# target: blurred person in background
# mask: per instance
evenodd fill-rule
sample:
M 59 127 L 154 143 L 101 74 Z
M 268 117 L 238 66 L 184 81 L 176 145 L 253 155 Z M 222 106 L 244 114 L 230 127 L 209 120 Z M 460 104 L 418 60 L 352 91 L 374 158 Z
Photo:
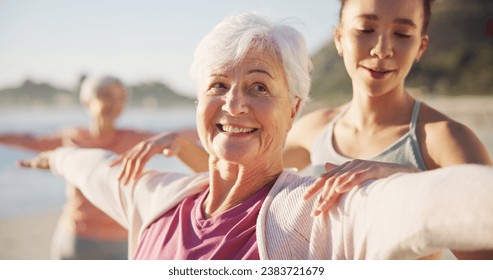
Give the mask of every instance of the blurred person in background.
M 89 126 L 85 127 L 73 127 L 64 129 L 56 133 L 45 135 L 36 135 L 25 133 L 6 133 L 0 134 L 0 143 L 9 146 L 38 152 L 51 150 L 61 147 L 102 148 L 118 153 L 122 153 L 141 141 L 152 136 L 154 132 L 122 129 L 116 127 L 116 121 L 126 106 L 127 96 L 127 90 L 119 79 L 109 76 L 81 78 L 80 93 L 80 101 L 90 118 Z M 120 225 L 89 202 L 76 187 L 67 182 L 67 201 L 60 217 L 53 237 L 51 254 L 53 259 L 127 259 L 127 231 Z

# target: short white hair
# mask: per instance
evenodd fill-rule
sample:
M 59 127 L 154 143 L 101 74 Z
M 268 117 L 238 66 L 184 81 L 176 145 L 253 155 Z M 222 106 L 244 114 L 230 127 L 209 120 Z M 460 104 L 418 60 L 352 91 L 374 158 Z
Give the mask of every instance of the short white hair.
M 121 85 L 125 89 L 123 94 L 127 94 L 126 90 L 123 84 L 119 79 L 112 76 L 91 76 L 93 77 L 88 77 L 83 80 L 81 84 L 80 93 L 80 101 L 83 103 L 87 102 L 92 99 L 96 97 L 99 91 L 105 87 L 114 84 Z
M 245 12 L 227 18 L 221 22 L 208 34 L 204 37 L 195 50 L 193 62 L 191 66 L 191 75 L 197 89 L 204 78 L 208 70 L 228 64 L 235 64 L 241 61 L 252 48 L 264 50 L 273 53 L 281 59 L 288 83 L 291 100 L 299 97 L 302 105 L 308 99 L 311 83 L 310 73 L 313 66 L 308 53 L 304 36 L 296 29 L 283 21 L 274 23 L 267 17 L 256 12 Z

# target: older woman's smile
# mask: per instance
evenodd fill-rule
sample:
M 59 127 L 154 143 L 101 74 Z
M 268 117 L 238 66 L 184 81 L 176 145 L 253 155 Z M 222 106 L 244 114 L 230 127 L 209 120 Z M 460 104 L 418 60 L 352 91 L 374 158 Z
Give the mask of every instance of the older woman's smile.
M 250 128 L 237 126 L 233 125 L 223 124 L 217 124 L 217 128 L 218 127 L 220 131 L 228 133 L 239 134 L 246 134 L 250 133 L 255 132 L 259 129 L 257 128 Z

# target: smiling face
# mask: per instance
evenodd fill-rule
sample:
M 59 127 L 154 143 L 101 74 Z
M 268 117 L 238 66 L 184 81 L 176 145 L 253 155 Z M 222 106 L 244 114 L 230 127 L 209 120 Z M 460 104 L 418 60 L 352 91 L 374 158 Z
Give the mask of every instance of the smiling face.
M 88 109 L 88 111 L 92 118 L 104 120 L 105 122 L 112 123 L 119 117 L 123 110 L 126 102 L 126 92 L 123 86 L 117 83 L 112 83 L 102 88 L 93 96 L 88 99 L 85 104 Z
M 199 88 L 197 114 L 197 128 L 203 145 L 212 157 L 236 164 L 248 165 L 262 165 L 262 163 L 280 164 L 282 147 L 287 134 L 291 126 L 297 111 L 297 105 L 290 100 L 289 89 L 282 63 L 276 56 L 266 52 L 253 50 L 249 52 L 241 61 L 233 66 L 228 65 L 215 69 L 210 69 L 205 75 L 205 80 Z
M 424 10 L 422 0 L 347 0 L 343 9 L 340 25 L 334 33 L 334 39 L 338 50 L 344 59 L 345 66 L 356 90 L 361 89 L 375 96 L 395 90 L 404 90 L 404 81 L 411 68 L 414 61 L 420 58 L 426 49 L 428 41 L 428 37 L 422 34 Z

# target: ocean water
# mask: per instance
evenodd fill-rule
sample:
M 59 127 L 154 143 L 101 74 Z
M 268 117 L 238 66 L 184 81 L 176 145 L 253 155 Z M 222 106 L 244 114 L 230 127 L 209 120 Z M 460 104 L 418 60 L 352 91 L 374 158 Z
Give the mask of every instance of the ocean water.
M 28 159 L 34 157 L 36 153 L 0 145 L 0 218 L 62 208 L 65 201 L 65 184 L 63 179 L 52 174 L 48 171 L 19 168 L 15 163 L 20 159 Z M 38 134 L 47 134 L 55 132 L 61 128 L 75 126 L 87 126 L 88 120 L 85 112 L 79 108 L 53 109 L 27 109 L 19 108 L 7 109 L 1 108 L 0 113 L 0 132 L 26 132 Z M 128 108 L 121 117 L 118 123 L 118 127 L 161 132 L 186 127 L 195 126 L 195 107 L 181 107 L 177 108 L 142 109 Z M 192 172 L 177 159 L 156 155 L 148 164 L 148 168 L 190 173 Z

